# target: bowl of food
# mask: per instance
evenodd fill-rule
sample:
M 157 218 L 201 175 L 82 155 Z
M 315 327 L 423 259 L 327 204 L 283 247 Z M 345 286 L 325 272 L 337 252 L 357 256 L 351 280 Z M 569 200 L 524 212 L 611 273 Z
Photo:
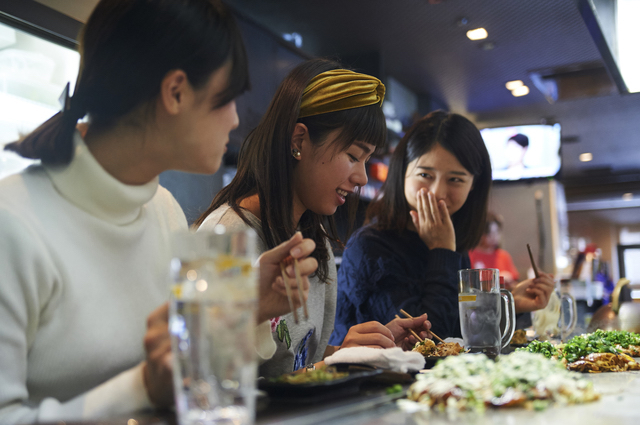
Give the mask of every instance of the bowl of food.
M 421 353 L 425 358 L 425 368 L 428 369 L 434 366 L 437 362 L 437 361 L 445 358 L 449 356 L 459 355 L 465 348 L 456 341 L 447 341 L 436 344 L 431 339 L 425 339 L 422 341 L 417 342 L 412 351 Z

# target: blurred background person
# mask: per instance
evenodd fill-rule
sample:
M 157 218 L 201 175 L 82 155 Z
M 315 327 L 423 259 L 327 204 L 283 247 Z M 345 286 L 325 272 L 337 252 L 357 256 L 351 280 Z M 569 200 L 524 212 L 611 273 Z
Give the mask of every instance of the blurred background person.
M 511 291 L 514 286 L 519 280 L 519 273 L 513 262 L 511 255 L 505 250 L 500 247 L 502 238 L 503 221 L 502 217 L 492 212 L 488 212 L 485 229 L 478 245 L 473 249 L 469 251 L 469 255 L 472 268 L 495 268 L 500 270 L 500 274 L 504 279 L 505 287 Z
M 539 278 L 529 279 L 519 282 L 519 273 L 513 262 L 511 255 L 505 250 L 501 248 L 503 221 L 502 217 L 492 212 L 488 212 L 484 232 L 477 247 L 468 252 L 472 268 L 494 268 L 500 270 L 500 276 L 504 278 L 504 287 L 513 293 L 517 317 L 516 329 L 521 329 L 531 326 L 531 318 L 529 313 L 546 307 L 549 302 L 549 298 L 555 287 L 553 275 L 541 272 Z

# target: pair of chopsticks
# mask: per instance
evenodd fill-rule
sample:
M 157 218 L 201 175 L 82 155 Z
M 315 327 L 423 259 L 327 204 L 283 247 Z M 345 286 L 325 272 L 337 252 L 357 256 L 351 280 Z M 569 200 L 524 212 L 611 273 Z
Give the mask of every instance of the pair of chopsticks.
M 527 245 L 528 253 L 529 255 L 531 264 L 536 278 L 540 277 L 539 276 L 539 272 L 538 270 L 532 254 L 531 248 L 530 247 L 528 243 Z
M 410 331 L 413 335 L 415 337 L 420 341 L 423 342 L 424 340 L 412 329 L 410 329 Z M 413 317 L 408 313 L 402 309 L 400 309 L 400 312 L 408 318 L 413 319 Z M 444 340 L 443 340 L 433 332 L 431 330 L 430 332 L 433 337 L 434 337 L 442 343 L 444 343 Z M 400 318 L 397 314 L 395 318 Z
M 299 319 L 297 311 L 294 307 L 292 291 L 286 273 L 286 266 L 292 262 L 298 288 L 299 300 L 303 307 L 305 321 L 309 319 L 308 308 L 303 296 L 302 291 L 303 286 L 297 258 L 293 258 L 289 256 L 280 263 L 281 274 L 285 287 L 290 308 L 293 311 L 294 321 L 297 325 L 299 323 Z

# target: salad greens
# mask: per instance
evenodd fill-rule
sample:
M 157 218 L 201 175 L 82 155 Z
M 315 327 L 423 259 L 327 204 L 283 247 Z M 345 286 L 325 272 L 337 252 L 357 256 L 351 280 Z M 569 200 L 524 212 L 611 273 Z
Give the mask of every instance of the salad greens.
M 517 351 L 527 351 L 535 353 L 540 353 L 549 358 L 556 356 L 560 359 L 564 358 L 569 363 L 576 361 L 580 358 L 592 353 L 619 353 L 617 346 L 627 348 L 631 345 L 636 346 L 640 346 L 640 335 L 625 331 L 612 331 L 596 330 L 595 332 L 576 336 L 569 340 L 566 344 L 555 347 L 550 342 L 533 341 L 526 347 L 517 349 Z
M 562 351 L 562 356 L 569 362 L 574 362 L 580 358 L 592 353 L 612 353 L 616 354 L 620 351 L 615 347 L 619 345 L 624 348 L 628 348 L 631 345 L 640 346 L 640 335 L 625 331 L 612 331 L 596 330 L 594 333 L 579 335 L 574 337 L 565 344 Z
M 525 347 L 516 349 L 516 351 L 527 351 L 533 353 L 538 353 L 542 354 L 549 359 L 554 356 L 558 355 L 557 349 L 549 342 L 543 341 L 533 340 Z

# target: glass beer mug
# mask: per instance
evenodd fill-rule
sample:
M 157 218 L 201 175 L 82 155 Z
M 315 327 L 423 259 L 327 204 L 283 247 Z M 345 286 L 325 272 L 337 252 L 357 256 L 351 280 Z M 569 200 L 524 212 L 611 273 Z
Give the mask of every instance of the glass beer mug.
M 459 271 L 459 303 L 460 325 L 465 347 L 472 353 L 483 353 L 492 358 L 498 356 L 501 349 L 508 345 L 513 335 L 515 324 L 515 308 L 512 295 L 508 290 L 499 288 L 499 269 L 464 269 Z M 502 308 L 501 298 L 504 299 L 505 310 L 505 331 L 501 334 L 500 327 Z
M 538 310 L 531 313 L 533 328 L 537 337 L 542 340 L 558 340 L 566 342 L 568 338 L 575 328 L 577 320 L 577 315 L 576 302 L 573 296 L 567 293 L 562 293 L 557 288 L 550 296 L 547 306 L 543 309 Z

